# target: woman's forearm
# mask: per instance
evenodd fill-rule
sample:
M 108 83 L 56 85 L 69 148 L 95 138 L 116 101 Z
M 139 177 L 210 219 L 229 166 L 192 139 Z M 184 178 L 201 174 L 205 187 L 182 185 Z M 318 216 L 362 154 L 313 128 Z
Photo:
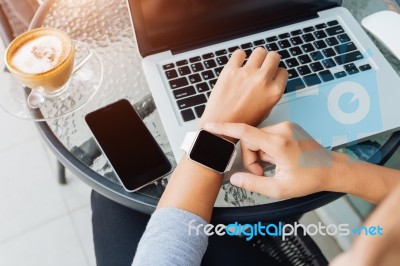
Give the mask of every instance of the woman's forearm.
M 397 184 L 400 184 L 400 171 L 372 164 L 350 159 L 346 154 L 335 153 L 334 158 L 336 166 L 333 169 L 334 173 L 330 179 L 332 180 L 327 183 L 327 190 L 352 194 L 373 203 L 379 203 L 384 197 L 388 195 Z
M 176 208 L 188 211 L 202 218 L 208 222 L 210 221 L 213 208 L 216 199 L 223 179 L 222 175 L 206 168 L 192 161 L 185 155 L 178 165 L 169 181 L 168 185 L 160 200 L 157 208 L 161 208 L 165 207 Z

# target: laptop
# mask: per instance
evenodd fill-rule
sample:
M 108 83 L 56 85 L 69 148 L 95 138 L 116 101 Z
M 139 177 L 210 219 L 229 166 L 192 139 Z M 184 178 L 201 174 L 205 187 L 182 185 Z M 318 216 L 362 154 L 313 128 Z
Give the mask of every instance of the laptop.
M 277 51 L 282 57 L 280 65 L 288 70 L 289 77 L 283 97 L 267 119 L 258 126 L 260 127 L 288 120 L 297 123 L 324 146 L 333 148 L 358 141 L 375 134 L 394 130 L 400 127 L 400 79 L 381 53 L 348 10 L 341 6 L 342 1 L 338 0 L 173 0 L 164 1 L 147 0 L 127 0 L 131 16 L 138 49 L 143 58 L 142 66 L 174 155 L 177 160 L 183 155 L 180 146 L 186 133 L 194 130 L 220 73 L 231 55 L 237 49 L 243 49 L 248 57 L 256 47 L 263 47 L 270 51 Z

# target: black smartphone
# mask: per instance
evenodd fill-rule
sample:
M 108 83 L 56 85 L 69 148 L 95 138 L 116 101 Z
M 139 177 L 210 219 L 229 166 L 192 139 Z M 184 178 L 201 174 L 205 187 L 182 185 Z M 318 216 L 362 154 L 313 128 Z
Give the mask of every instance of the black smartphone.
M 123 99 L 118 101 L 86 115 L 85 119 L 97 142 L 117 175 L 125 190 L 133 192 L 162 177 L 168 174 L 172 171 L 172 166 L 162 150 L 128 100 Z

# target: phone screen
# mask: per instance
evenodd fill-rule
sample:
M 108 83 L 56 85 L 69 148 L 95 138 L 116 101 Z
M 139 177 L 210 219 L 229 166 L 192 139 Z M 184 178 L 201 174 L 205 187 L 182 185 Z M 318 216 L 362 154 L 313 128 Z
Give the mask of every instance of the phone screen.
M 134 191 L 155 180 L 171 172 L 172 167 L 169 161 L 143 122 L 129 102 L 124 99 L 102 108 L 86 115 L 85 119 L 94 136 L 124 187 L 128 191 Z

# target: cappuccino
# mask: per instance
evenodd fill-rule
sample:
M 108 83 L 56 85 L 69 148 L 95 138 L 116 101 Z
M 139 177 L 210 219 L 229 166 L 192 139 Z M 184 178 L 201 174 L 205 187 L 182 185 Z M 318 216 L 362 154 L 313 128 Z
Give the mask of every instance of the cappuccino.
M 8 47 L 5 55 L 5 59 L 7 66 L 11 73 L 27 86 L 33 89 L 39 89 L 45 93 L 51 94 L 59 92 L 69 79 L 73 71 L 74 57 L 75 50 L 70 37 L 65 33 L 57 29 L 45 28 L 39 28 L 24 33 L 16 38 Z
M 53 36 L 45 35 L 43 36 L 39 36 L 35 39 L 29 41 L 22 45 L 14 54 L 11 59 L 11 64 L 21 71 L 30 74 L 37 74 L 41 73 L 46 72 L 52 69 L 62 62 L 66 58 L 66 53 L 65 48 L 63 42 L 58 36 Z

